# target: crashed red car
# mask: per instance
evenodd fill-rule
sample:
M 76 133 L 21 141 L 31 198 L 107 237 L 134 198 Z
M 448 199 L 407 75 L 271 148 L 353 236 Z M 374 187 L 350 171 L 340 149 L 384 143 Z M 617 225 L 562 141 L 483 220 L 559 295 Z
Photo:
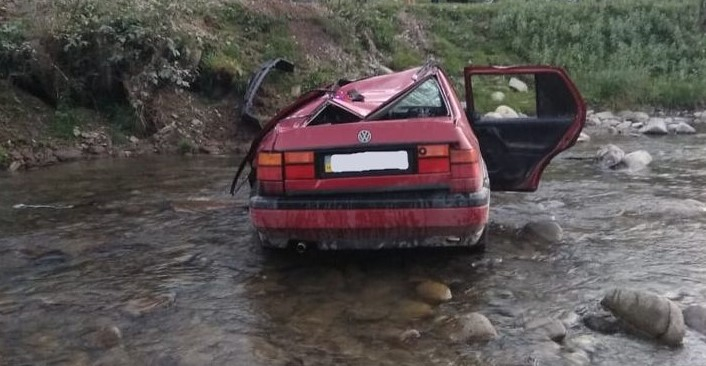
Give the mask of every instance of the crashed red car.
M 585 105 L 576 87 L 562 69 L 548 66 L 490 67 L 468 66 L 465 70 L 465 103 L 460 100 L 447 75 L 436 65 L 430 63 L 421 67 L 354 81 L 344 81 L 306 93 L 265 125 L 239 170 L 238 176 L 246 164 L 251 164 L 249 209 L 251 220 L 264 246 L 282 248 L 298 245 L 300 250 L 312 245 L 320 249 L 372 249 L 429 246 L 457 246 L 482 249 L 489 218 L 490 191 L 533 191 L 537 189 L 541 174 L 552 158 L 575 143 L 585 121 Z M 489 75 L 509 78 L 522 75 L 532 78 L 534 116 L 482 117 L 474 107 L 474 77 Z

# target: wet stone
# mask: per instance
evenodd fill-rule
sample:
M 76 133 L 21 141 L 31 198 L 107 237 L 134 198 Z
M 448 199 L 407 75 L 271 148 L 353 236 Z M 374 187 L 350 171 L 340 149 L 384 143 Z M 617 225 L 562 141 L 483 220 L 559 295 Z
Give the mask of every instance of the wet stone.
M 620 326 L 616 318 L 609 314 L 587 314 L 582 320 L 584 324 L 590 329 L 604 334 L 614 334 L 620 331 Z
M 559 320 L 551 318 L 540 318 L 527 322 L 525 325 L 525 331 L 534 336 L 545 337 L 555 342 L 561 342 L 565 338 L 567 330 Z
M 578 350 L 577 351 L 565 354 L 564 357 L 568 366 L 582 366 L 589 365 L 591 362 L 590 358 L 586 352 Z
M 358 303 L 357 305 L 351 308 L 347 309 L 346 313 L 351 319 L 362 322 L 370 322 L 382 320 L 388 316 L 389 310 L 381 305 L 376 306 L 373 304 L 366 304 Z
M 683 314 L 686 325 L 698 332 L 706 335 L 706 306 L 700 305 L 693 305 L 683 310 Z
M 452 294 L 448 286 L 444 284 L 438 282 L 430 281 L 422 281 L 416 288 L 416 293 L 424 300 L 433 304 L 435 304 L 448 301 L 452 299 Z
M 162 294 L 134 299 L 129 301 L 124 308 L 124 311 L 133 316 L 139 317 L 152 312 L 172 306 L 175 302 L 176 298 L 176 293 L 168 293 L 166 294 Z
M 559 224 L 554 221 L 539 221 L 531 222 L 525 225 L 521 232 L 522 236 L 527 239 L 533 241 L 541 241 L 551 243 L 559 243 L 563 238 L 563 230 Z
M 110 349 L 119 345 L 122 341 L 122 333 L 117 326 L 111 325 L 113 326 L 104 326 L 90 332 L 83 337 L 86 347 L 93 349 Z
M 470 313 L 446 320 L 441 327 L 441 331 L 444 337 L 453 343 L 463 343 L 486 342 L 496 338 L 498 334 L 491 322 L 483 315 L 479 313 Z
M 414 329 L 409 329 L 404 331 L 399 335 L 399 339 L 400 343 L 405 344 L 411 344 L 416 343 L 417 340 L 421 337 L 421 333 L 418 330 Z
M 638 291 L 626 289 L 615 289 L 608 292 L 600 304 L 608 309 L 627 326 L 627 330 L 636 332 L 657 340 L 667 345 L 674 346 L 681 344 L 685 333 L 685 326 L 682 312 L 675 303 L 664 297 L 644 291 Z
M 434 313 L 433 308 L 428 304 L 421 302 L 409 300 L 403 300 L 399 305 L 397 309 L 394 313 L 395 317 L 401 319 L 406 320 L 410 320 L 421 319 L 431 317 Z

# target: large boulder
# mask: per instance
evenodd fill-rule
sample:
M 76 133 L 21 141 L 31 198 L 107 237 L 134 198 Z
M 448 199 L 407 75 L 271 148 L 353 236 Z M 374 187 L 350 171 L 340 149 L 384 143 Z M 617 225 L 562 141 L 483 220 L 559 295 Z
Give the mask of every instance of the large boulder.
M 601 304 L 616 316 L 628 330 L 657 340 L 671 346 L 676 346 L 682 343 L 685 332 L 685 325 L 682 313 L 676 304 L 664 297 L 648 292 L 623 289 L 613 289 L 602 299 Z
M 501 105 L 496 108 L 495 112 L 499 114 L 504 118 L 517 118 L 520 116 L 519 115 L 515 110 L 510 107 L 503 105 Z
M 698 305 L 693 305 L 686 308 L 683 312 L 683 314 L 686 325 L 695 330 L 705 335 L 706 335 L 706 306 Z
M 639 132 L 644 134 L 651 135 L 665 135 L 669 133 L 665 119 L 663 118 L 654 117 L 647 121 L 646 125 L 639 130 Z
M 625 152 L 620 148 L 613 144 L 609 144 L 604 146 L 600 148 L 596 155 L 594 159 L 599 166 L 603 168 L 612 168 L 618 165 L 622 161 L 625 156 Z
M 652 161 L 652 157 L 647 151 L 643 150 L 638 150 L 625 155 L 616 168 L 631 170 L 629 171 L 637 171 L 643 169 L 649 165 Z
M 696 133 L 696 129 L 687 123 L 685 122 L 679 122 L 679 123 L 672 125 L 668 126 L 670 131 L 676 134 L 694 134 Z

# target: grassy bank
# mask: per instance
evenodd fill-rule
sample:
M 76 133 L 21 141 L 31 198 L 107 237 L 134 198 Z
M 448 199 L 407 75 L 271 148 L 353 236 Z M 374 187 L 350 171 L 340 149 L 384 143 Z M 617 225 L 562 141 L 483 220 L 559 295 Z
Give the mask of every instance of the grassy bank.
M 38 97 L 56 111 L 44 133 L 59 139 L 71 137 L 74 127 L 98 119 L 109 124 L 117 142 L 130 135 L 148 137 L 170 122 L 163 115 L 165 89 L 217 101 L 231 97 L 236 104 L 251 71 L 265 59 L 283 56 L 297 63 L 297 74 L 276 76 L 265 91 L 271 101 L 260 106 L 265 110 L 275 109 L 299 91 L 343 77 L 356 77 L 375 72 L 379 64 L 398 70 L 421 63 L 430 56 L 436 57 L 459 82 L 460 70 L 469 62 L 476 64 L 548 63 L 567 67 L 589 102 L 596 107 L 633 108 L 648 106 L 671 108 L 700 108 L 706 102 L 706 35 L 698 0 L 667 2 L 655 0 L 585 0 L 577 3 L 555 0 L 502 0 L 492 4 L 433 4 L 421 1 L 406 7 L 402 1 L 341 1 L 297 2 L 269 0 L 208 0 L 186 1 L 148 0 L 31 0 L 0 8 L 0 77 Z M 100 115 L 96 119 L 87 110 Z

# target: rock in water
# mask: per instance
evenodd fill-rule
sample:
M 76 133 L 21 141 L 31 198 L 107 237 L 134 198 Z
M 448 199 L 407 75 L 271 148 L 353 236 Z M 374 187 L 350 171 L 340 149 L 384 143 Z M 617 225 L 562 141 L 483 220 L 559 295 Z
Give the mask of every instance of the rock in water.
M 692 305 L 683 311 L 683 314 L 686 325 L 695 330 L 705 335 L 706 335 L 706 306 L 696 305 Z
M 508 86 L 514 90 L 520 92 L 528 92 L 528 88 L 527 84 L 520 80 L 514 77 L 512 77 L 509 81 Z
M 551 318 L 539 318 L 541 319 L 536 319 L 529 322 L 525 325 L 525 330 L 529 332 L 549 339 L 556 342 L 561 342 L 565 338 L 567 331 L 561 321 Z
M 443 326 L 442 330 L 448 340 L 454 343 L 483 342 L 487 342 L 497 337 L 497 331 L 486 317 L 479 313 L 470 313 L 450 320 Z
M 563 238 L 563 230 L 559 224 L 554 221 L 538 221 L 534 222 L 530 222 L 524 226 L 520 234 L 530 240 L 539 240 L 551 243 L 559 243 Z
M 589 142 L 591 139 L 591 137 L 587 134 L 583 132 L 582 131 L 577 139 L 577 142 Z
M 666 124 L 665 119 L 656 117 L 650 119 L 644 127 L 639 130 L 640 133 L 651 135 L 663 135 L 668 134 L 668 129 Z
M 643 150 L 639 150 L 630 153 L 624 156 L 618 167 L 627 169 L 633 171 L 635 171 L 643 169 L 652 162 L 652 157 L 647 151 Z
M 415 301 L 406 300 L 401 302 L 395 316 L 401 320 L 410 320 L 427 318 L 433 315 L 434 312 L 432 307 L 426 303 Z
M 685 333 L 684 319 L 681 311 L 677 305 L 666 298 L 647 292 L 622 289 L 613 289 L 602 299 L 601 304 L 608 309 L 627 326 L 628 330 L 633 330 L 648 336 L 670 346 L 676 346 L 681 344 Z
M 684 122 L 681 122 L 674 126 L 674 132 L 677 134 L 695 134 L 696 132 L 695 128 L 688 124 Z
M 444 284 L 438 282 L 430 281 L 424 281 L 416 287 L 416 291 L 419 296 L 426 301 L 434 304 L 448 301 L 452 299 L 452 294 L 449 288 Z
M 596 155 L 594 159 L 600 167 L 605 168 L 610 168 L 614 167 L 620 163 L 624 159 L 625 155 L 624 151 L 618 147 L 612 144 L 608 144 L 600 148 Z

